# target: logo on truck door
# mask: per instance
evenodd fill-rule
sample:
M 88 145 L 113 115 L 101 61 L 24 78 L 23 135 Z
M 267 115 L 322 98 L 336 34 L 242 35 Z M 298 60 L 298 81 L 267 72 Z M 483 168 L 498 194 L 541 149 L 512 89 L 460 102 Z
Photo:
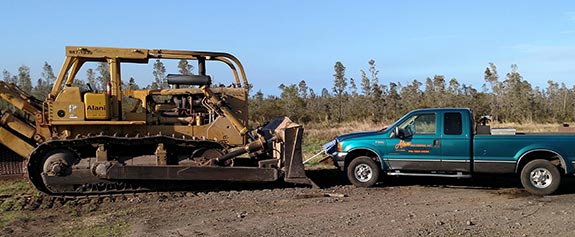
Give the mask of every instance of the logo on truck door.
M 400 142 L 399 143 L 395 145 L 395 150 L 399 152 L 403 152 L 407 151 L 409 153 L 429 153 L 432 146 L 431 144 L 414 144 L 410 141 L 406 142 L 404 140 L 400 140 Z

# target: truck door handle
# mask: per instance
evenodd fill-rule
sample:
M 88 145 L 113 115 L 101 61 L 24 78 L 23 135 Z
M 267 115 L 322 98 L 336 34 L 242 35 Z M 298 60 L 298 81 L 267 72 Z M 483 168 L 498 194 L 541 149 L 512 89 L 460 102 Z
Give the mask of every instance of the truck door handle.
M 433 147 L 439 147 L 440 145 L 440 140 L 439 139 L 435 139 L 433 142 Z

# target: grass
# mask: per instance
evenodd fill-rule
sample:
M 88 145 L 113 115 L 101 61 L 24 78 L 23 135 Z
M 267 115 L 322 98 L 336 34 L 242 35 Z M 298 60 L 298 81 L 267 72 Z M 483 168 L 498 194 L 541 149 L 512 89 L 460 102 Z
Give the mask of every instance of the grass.
M 18 179 L 16 180 L 0 180 L 0 212 L 15 211 L 20 210 L 24 205 L 25 199 L 20 196 L 36 196 L 41 194 L 24 179 Z
M 544 124 L 530 123 L 498 123 L 496 122 L 491 124 L 492 129 L 493 128 L 515 128 L 517 132 L 526 133 L 549 133 L 558 132 L 558 130 L 561 125 L 562 124 L 556 123 L 548 123 Z
M 128 233 L 129 225 L 124 221 L 118 224 L 115 220 L 113 224 L 105 224 L 87 227 L 74 227 L 56 234 L 56 236 L 94 236 L 92 237 L 101 236 L 124 236 Z
M 311 137 L 315 137 L 324 139 L 327 141 L 329 141 L 340 135 L 345 133 L 361 131 L 378 130 L 383 128 L 390 123 L 374 123 L 370 121 L 353 121 L 355 122 L 333 123 L 320 123 L 308 124 L 304 125 L 305 131 L 306 134 Z
M 8 212 L 2 211 L 2 215 L 0 215 L 0 230 L 1 230 L 10 226 L 10 224 L 18 220 L 24 220 L 29 219 L 32 217 L 29 213 L 17 211 L 10 211 Z
M 98 215 L 83 217 L 79 216 L 68 223 L 64 223 L 64 227 L 62 231 L 55 236 L 124 236 L 130 231 L 130 227 L 127 221 L 130 214 L 130 210 L 123 210 L 115 211 L 111 213 L 106 213 Z
M 32 185 L 28 183 L 25 179 L 18 179 L 14 180 L 5 180 L 7 181 L 0 180 L 0 194 L 34 194 L 37 192 Z
M 334 139 L 338 136 L 346 133 L 363 131 L 376 130 L 381 129 L 388 125 L 381 123 L 374 123 L 370 121 L 353 121 L 355 122 L 333 123 L 316 123 L 304 125 L 304 135 L 302 148 L 303 160 L 305 160 L 315 155 L 322 150 L 322 146 Z M 327 155 L 323 154 L 313 159 L 308 165 L 311 166 L 315 166 L 319 165 L 317 162 Z
M 0 199 L 0 230 L 7 228 L 13 223 L 18 222 L 26 222 L 31 219 L 38 217 L 38 214 L 29 212 L 21 209 L 25 206 L 26 199 L 21 196 L 29 196 L 40 195 L 38 191 L 31 186 L 25 179 L 17 179 L 15 180 L 0 180 L 0 196 L 3 196 Z
M 24 179 L 17 180 L 0 180 L 0 231 L 17 230 L 31 223 L 36 223 L 43 225 L 48 222 L 54 221 L 60 223 L 57 225 L 49 225 L 44 229 L 45 233 L 50 233 L 54 236 L 124 236 L 129 233 L 130 227 L 128 221 L 130 216 L 135 210 L 129 208 L 107 212 L 98 208 L 94 203 L 69 201 L 62 205 L 58 205 L 52 208 L 47 208 L 29 209 L 31 204 L 26 201 L 43 195 Z

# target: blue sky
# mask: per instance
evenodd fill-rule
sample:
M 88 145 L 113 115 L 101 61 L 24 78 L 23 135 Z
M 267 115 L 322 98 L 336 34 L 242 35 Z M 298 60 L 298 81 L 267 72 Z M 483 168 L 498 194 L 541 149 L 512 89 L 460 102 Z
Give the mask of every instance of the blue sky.
M 218 51 L 233 53 L 242 61 L 251 83 L 266 94 L 278 94 L 278 84 L 296 84 L 303 79 L 318 93 L 324 87 L 331 90 L 333 83 L 333 65 L 340 60 L 346 67 L 346 77 L 360 80 L 360 69 L 367 69 L 369 60 L 374 59 L 380 72 L 380 82 L 386 84 L 391 81 L 405 84 L 415 79 L 421 81 L 438 74 L 481 89 L 485 67 L 491 62 L 497 64 L 501 79 L 510 70 L 510 64 L 517 64 L 520 72 L 532 85 L 546 87 L 548 79 L 565 83 L 570 87 L 574 85 L 575 65 L 575 1 L 313 1 L 83 1 L 71 2 L 12 0 L 5 0 L 0 3 L 0 27 L 3 31 L 0 42 L 3 57 L 0 57 L 0 70 L 8 70 L 15 75 L 19 66 L 24 64 L 31 67 L 33 80 L 40 78 L 43 62 L 47 61 L 58 71 L 64 58 L 64 46 L 70 45 L 153 48 Z M 131 72 L 141 86 L 149 84 L 153 77 L 150 69 Z M 226 82 L 221 76 L 217 81 Z M 221 69 L 215 66 L 214 73 Z

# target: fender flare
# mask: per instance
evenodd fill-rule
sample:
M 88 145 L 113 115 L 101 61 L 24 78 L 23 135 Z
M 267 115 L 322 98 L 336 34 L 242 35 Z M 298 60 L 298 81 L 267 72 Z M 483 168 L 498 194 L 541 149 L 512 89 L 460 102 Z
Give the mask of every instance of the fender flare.
M 346 158 L 346 163 L 348 163 L 349 154 L 363 150 L 369 151 L 370 152 L 376 155 L 376 157 L 379 161 L 382 172 L 383 170 L 387 170 L 389 167 L 385 162 L 385 161 L 381 155 L 379 154 L 373 149 L 366 147 L 361 147 L 359 148 L 354 148 L 348 151 L 348 155 Z
M 572 169 L 566 165 L 566 162 L 564 157 L 559 153 L 553 150 L 549 149 L 541 148 L 537 148 L 539 149 L 535 149 L 529 150 L 525 152 L 518 158 L 515 167 L 515 173 L 520 172 L 519 167 L 520 163 L 521 165 L 521 160 L 528 155 L 534 152 L 548 152 L 553 154 L 557 156 L 558 157 L 562 167 L 564 168 L 564 174 L 569 174 Z

